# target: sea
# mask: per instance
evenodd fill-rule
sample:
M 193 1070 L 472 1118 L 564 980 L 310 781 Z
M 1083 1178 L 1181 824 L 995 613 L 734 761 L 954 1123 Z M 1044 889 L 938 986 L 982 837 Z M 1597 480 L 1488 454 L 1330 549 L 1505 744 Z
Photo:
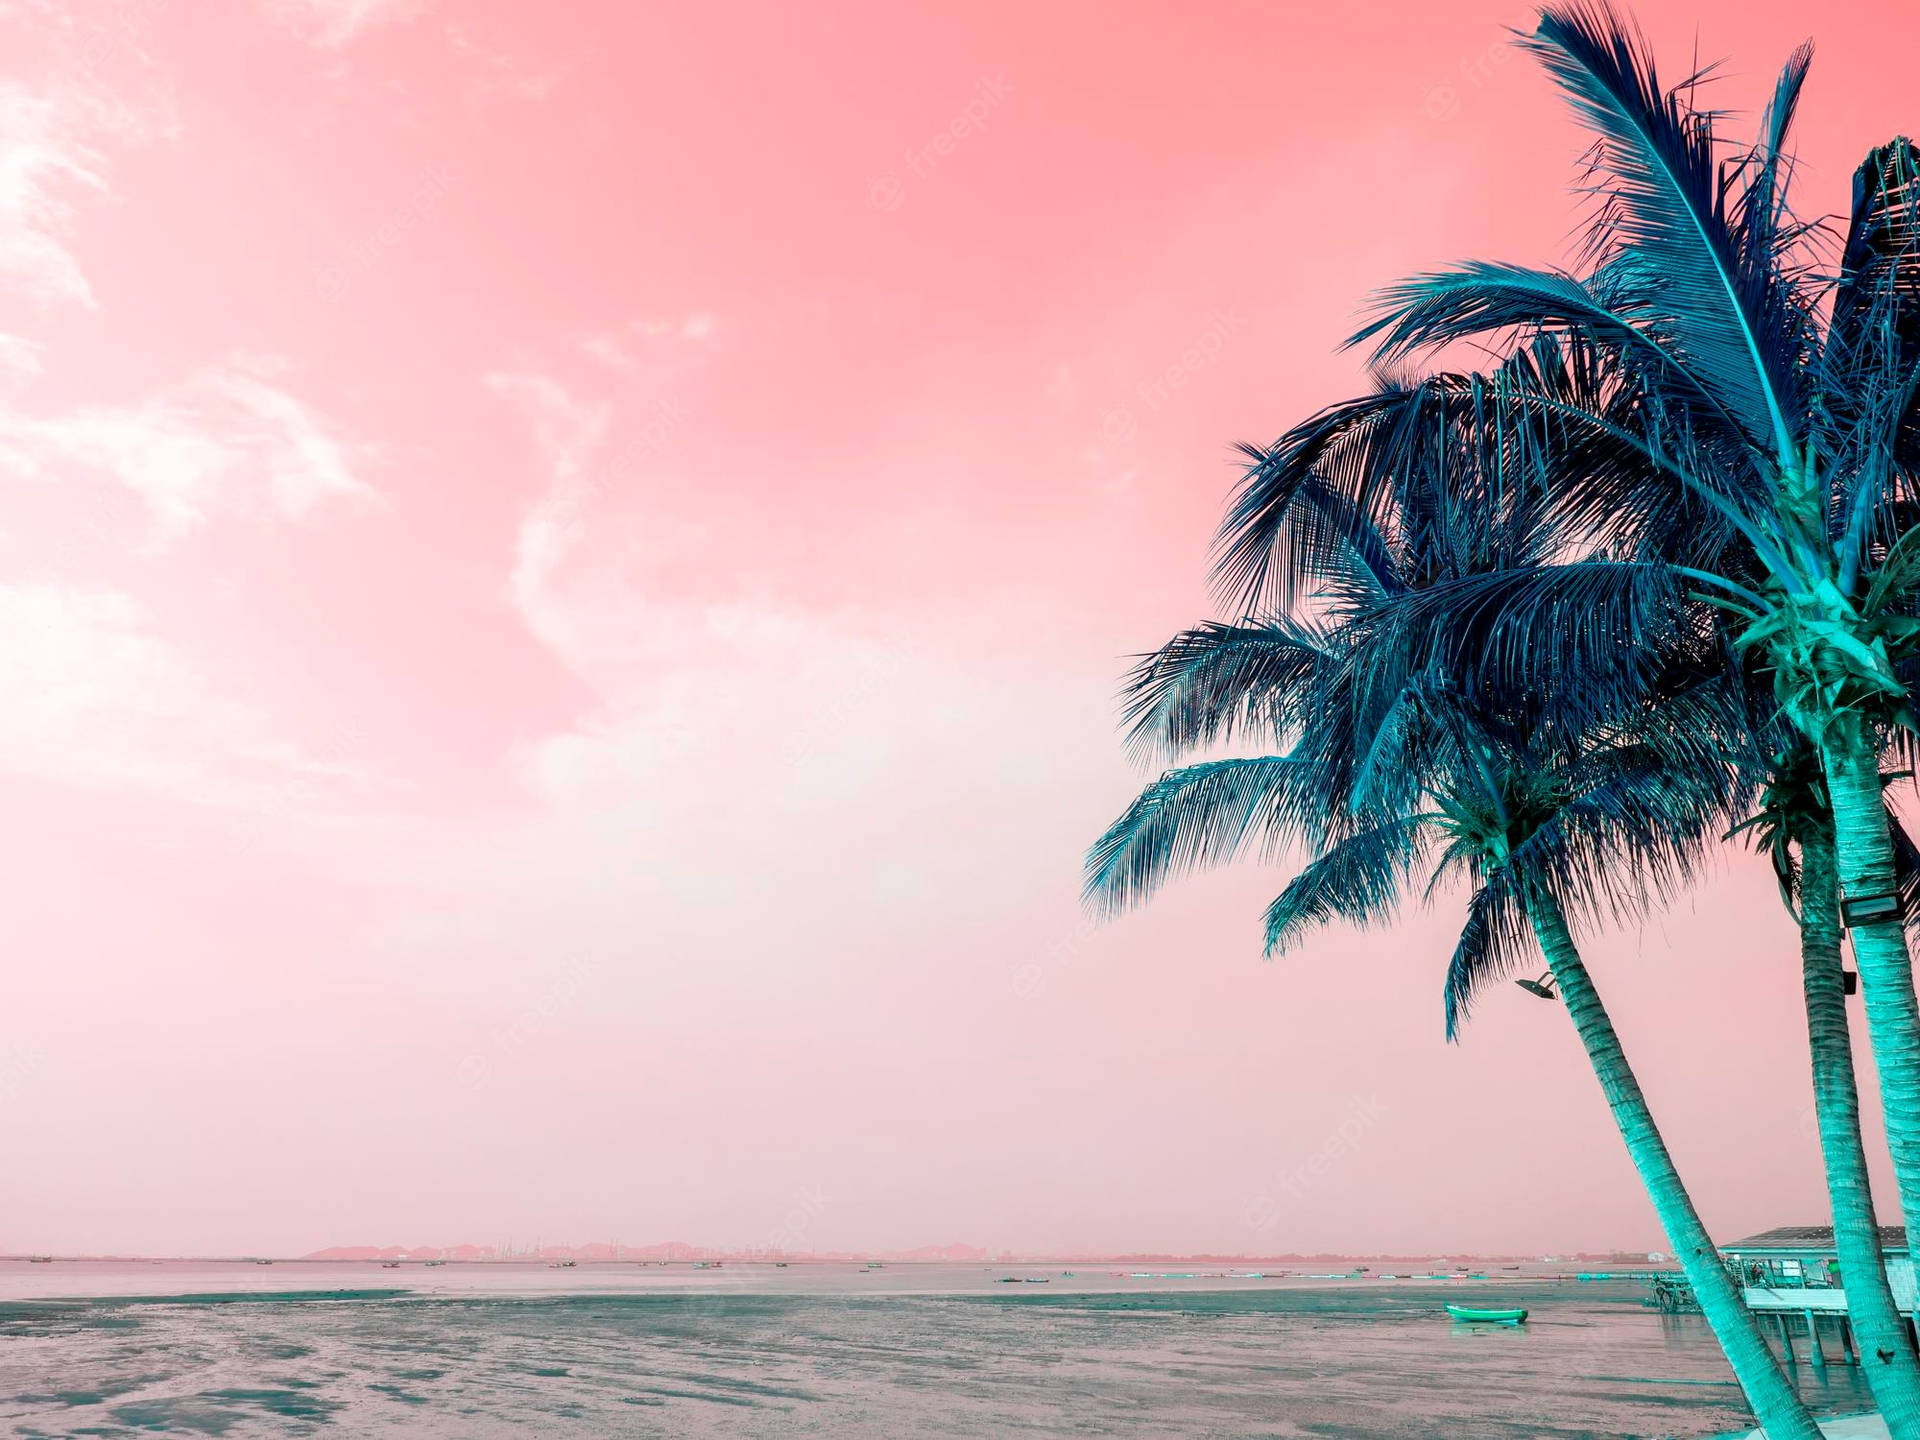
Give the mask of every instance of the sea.
M 1704 1437 L 1743 1431 L 1752 1421 L 1703 1321 L 1648 1308 L 1643 1281 L 1506 1273 L 1449 1281 L 1373 1270 L 1364 1278 L 1128 1264 L 638 1264 L 442 1264 L 56 1261 L 0 1261 L 0 1428 L 19 1437 L 280 1436 L 908 1437 L 921 1436 L 1331 1437 L 1353 1440 L 1531 1440 L 1552 1437 Z M 1839 1360 L 1815 1368 L 1802 1342 L 1792 1373 L 1820 1414 L 1870 1408 L 1856 1373 Z M 1523 1326 L 1468 1325 L 1448 1319 L 1444 1302 L 1527 1307 Z

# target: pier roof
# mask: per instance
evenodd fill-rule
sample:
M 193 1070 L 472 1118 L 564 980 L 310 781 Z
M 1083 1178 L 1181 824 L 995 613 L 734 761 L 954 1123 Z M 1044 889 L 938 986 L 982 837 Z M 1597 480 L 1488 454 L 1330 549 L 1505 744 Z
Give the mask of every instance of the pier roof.
M 1784 1226 L 1724 1244 L 1718 1247 L 1724 1252 L 1832 1250 L 1834 1246 L 1834 1232 L 1832 1226 Z M 1908 1247 L 1905 1226 L 1882 1226 L 1878 1228 L 1882 1251 L 1906 1253 Z

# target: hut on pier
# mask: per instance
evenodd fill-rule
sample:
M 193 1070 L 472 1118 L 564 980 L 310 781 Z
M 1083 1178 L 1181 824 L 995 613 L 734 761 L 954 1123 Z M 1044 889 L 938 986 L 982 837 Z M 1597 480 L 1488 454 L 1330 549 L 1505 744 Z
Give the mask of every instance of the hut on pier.
M 1791 1226 L 1774 1229 L 1719 1247 L 1728 1269 L 1740 1283 L 1747 1307 L 1757 1315 L 1778 1317 L 1782 1339 L 1789 1347 L 1798 1321 L 1804 1321 L 1809 1339 L 1809 1358 L 1816 1364 L 1825 1362 L 1819 1339 L 1823 1321 L 1839 1334 L 1844 1352 L 1851 1359 L 1854 1353 L 1844 1283 L 1830 1226 Z M 1880 1227 L 1881 1251 L 1895 1302 L 1912 1323 L 1920 1324 L 1914 1265 L 1904 1227 Z

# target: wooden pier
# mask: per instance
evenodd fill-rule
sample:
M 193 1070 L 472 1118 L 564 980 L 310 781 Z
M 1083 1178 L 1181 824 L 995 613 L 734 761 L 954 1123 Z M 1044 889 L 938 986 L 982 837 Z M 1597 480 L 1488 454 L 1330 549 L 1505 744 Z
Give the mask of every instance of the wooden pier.
M 1807 1361 L 1822 1369 L 1831 1357 L 1822 1333 L 1832 1337 L 1843 1363 L 1859 1363 L 1831 1227 L 1799 1226 L 1778 1228 L 1720 1247 L 1722 1259 L 1739 1286 L 1748 1309 L 1779 1337 L 1784 1358 L 1794 1363 L 1799 1359 L 1798 1340 L 1805 1337 Z M 1880 1227 L 1881 1252 L 1895 1302 L 1916 1333 L 1920 1333 L 1920 1296 L 1916 1295 L 1915 1270 L 1903 1227 Z

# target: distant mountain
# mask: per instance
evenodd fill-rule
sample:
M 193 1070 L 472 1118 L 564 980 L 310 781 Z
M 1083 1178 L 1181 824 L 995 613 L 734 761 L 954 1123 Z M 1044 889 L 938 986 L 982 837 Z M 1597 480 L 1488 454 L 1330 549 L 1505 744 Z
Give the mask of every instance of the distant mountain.
M 803 1260 L 887 1260 L 963 1263 L 988 1260 L 988 1249 L 964 1244 L 930 1245 L 904 1251 L 866 1252 L 824 1252 L 704 1247 L 676 1241 L 632 1246 L 615 1242 L 591 1242 L 579 1245 L 546 1245 L 525 1249 L 469 1244 L 446 1247 L 422 1246 L 331 1246 L 299 1258 L 316 1261 L 459 1260 L 561 1260 L 613 1262 L 798 1259 Z
M 688 1262 L 697 1260 L 850 1262 L 881 1261 L 964 1264 L 994 1261 L 1209 1265 L 1279 1264 L 1350 1267 L 1355 1261 L 1392 1265 L 1463 1266 L 1500 1261 L 1602 1261 L 1616 1265 L 1644 1264 L 1653 1258 L 1646 1252 L 1565 1252 L 1562 1256 L 1510 1255 L 1469 1255 L 1215 1254 L 1058 1252 L 1050 1254 L 995 1251 L 961 1242 L 890 1251 L 811 1251 L 699 1246 L 680 1241 L 635 1245 L 604 1241 L 573 1245 L 508 1246 L 463 1244 L 445 1247 L 333 1246 L 300 1258 L 321 1261 L 459 1260 L 468 1261 Z

